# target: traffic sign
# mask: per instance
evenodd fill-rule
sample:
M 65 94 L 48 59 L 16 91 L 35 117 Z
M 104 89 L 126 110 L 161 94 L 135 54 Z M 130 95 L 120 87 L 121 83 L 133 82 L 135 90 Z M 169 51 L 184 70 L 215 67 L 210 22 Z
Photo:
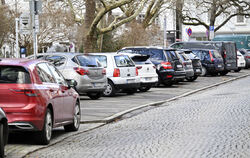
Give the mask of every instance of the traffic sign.
M 20 20 L 20 33 L 23 34 L 30 34 L 31 32 L 31 23 L 30 14 L 28 13 L 23 13 L 22 15 L 21 13 Z
M 190 28 L 188 28 L 187 33 L 189 37 L 192 35 L 192 29 Z
M 209 38 L 210 40 L 214 39 L 214 26 L 209 26 Z
M 212 31 L 214 31 L 214 26 L 209 26 L 209 30 Z

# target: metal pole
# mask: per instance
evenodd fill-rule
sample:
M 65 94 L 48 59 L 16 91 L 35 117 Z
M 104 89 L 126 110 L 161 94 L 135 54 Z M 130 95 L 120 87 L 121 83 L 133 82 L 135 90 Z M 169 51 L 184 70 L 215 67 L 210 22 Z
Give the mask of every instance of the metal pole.
M 33 44 L 34 58 L 35 60 L 37 57 L 37 51 L 38 53 L 37 48 L 37 36 L 35 22 L 35 17 L 37 14 L 37 1 L 35 0 L 33 0 L 33 4 L 31 4 L 35 7 L 34 8 L 32 16 L 32 21 L 33 35 Z
M 164 16 L 164 48 L 166 48 L 167 42 L 167 30 L 166 32 L 167 25 L 166 27 L 167 23 L 166 20 L 166 16 Z
M 16 50 L 15 57 L 17 58 L 21 57 L 19 55 L 19 42 L 18 44 L 19 40 L 18 37 L 19 29 L 18 28 L 19 18 L 17 18 L 15 19 L 16 23 Z

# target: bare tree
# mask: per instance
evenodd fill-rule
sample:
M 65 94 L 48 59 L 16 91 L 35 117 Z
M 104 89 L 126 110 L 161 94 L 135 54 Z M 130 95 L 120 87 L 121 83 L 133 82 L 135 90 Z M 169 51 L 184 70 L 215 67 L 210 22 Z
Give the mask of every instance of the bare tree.
M 192 25 L 196 26 L 201 25 L 205 27 L 205 28 L 209 30 L 209 26 L 215 26 L 214 32 L 218 31 L 222 26 L 223 26 L 232 18 L 238 15 L 243 16 L 249 16 L 250 14 L 250 2 L 246 0 L 198 0 L 200 1 L 192 0 L 185 0 L 184 5 L 181 11 L 182 12 L 182 16 L 183 24 L 188 25 Z M 207 19 L 206 17 L 208 17 L 208 21 Z

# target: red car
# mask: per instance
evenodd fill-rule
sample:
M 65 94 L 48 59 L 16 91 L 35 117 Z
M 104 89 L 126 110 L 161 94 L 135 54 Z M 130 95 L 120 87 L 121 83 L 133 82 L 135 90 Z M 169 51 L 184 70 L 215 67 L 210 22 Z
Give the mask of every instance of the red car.
M 81 110 L 80 109 L 80 101 L 78 93 L 72 88 L 77 85 L 75 80 L 68 80 L 66 81 L 59 71 L 52 65 L 45 61 L 40 60 L 18 59 L 0 59 L 0 107 L 2 107 L 6 113 L 8 119 L 9 129 L 11 131 L 21 130 L 22 131 L 37 131 L 39 144 L 49 144 L 52 133 L 52 128 L 56 127 L 63 126 L 66 131 L 77 131 L 80 125 Z

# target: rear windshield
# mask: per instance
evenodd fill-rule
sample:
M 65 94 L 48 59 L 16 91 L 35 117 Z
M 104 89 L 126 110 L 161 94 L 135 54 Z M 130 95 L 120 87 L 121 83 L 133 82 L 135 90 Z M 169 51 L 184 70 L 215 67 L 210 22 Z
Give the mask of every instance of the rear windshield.
M 4 83 L 17 84 L 30 84 L 31 82 L 29 73 L 22 67 L 18 66 L 0 66 L 0 84 Z
M 95 57 L 91 56 L 89 56 L 79 55 L 75 57 L 78 59 L 80 66 L 89 67 L 101 67 L 101 65 L 97 60 Z
M 136 56 L 132 57 L 132 59 L 136 65 L 143 65 L 148 64 L 152 64 L 152 63 L 149 59 L 149 55 L 147 56 Z
M 178 56 L 175 51 L 166 51 L 166 53 L 168 57 L 168 58 L 170 61 L 173 60 L 179 60 Z
M 114 57 L 116 65 L 118 66 L 116 67 L 127 67 L 134 66 L 134 64 L 132 60 L 126 55 L 119 55 L 121 56 L 116 56 Z
M 218 51 L 211 51 L 213 55 L 214 58 L 222 58 L 222 57 Z
M 191 59 L 199 58 L 194 54 L 194 53 L 184 53 Z
M 107 57 L 103 55 L 94 55 L 90 56 L 98 60 L 103 67 L 106 68 L 107 68 Z
M 186 61 L 190 60 L 189 59 L 189 57 L 184 54 L 179 54 L 181 59 L 181 60 Z

